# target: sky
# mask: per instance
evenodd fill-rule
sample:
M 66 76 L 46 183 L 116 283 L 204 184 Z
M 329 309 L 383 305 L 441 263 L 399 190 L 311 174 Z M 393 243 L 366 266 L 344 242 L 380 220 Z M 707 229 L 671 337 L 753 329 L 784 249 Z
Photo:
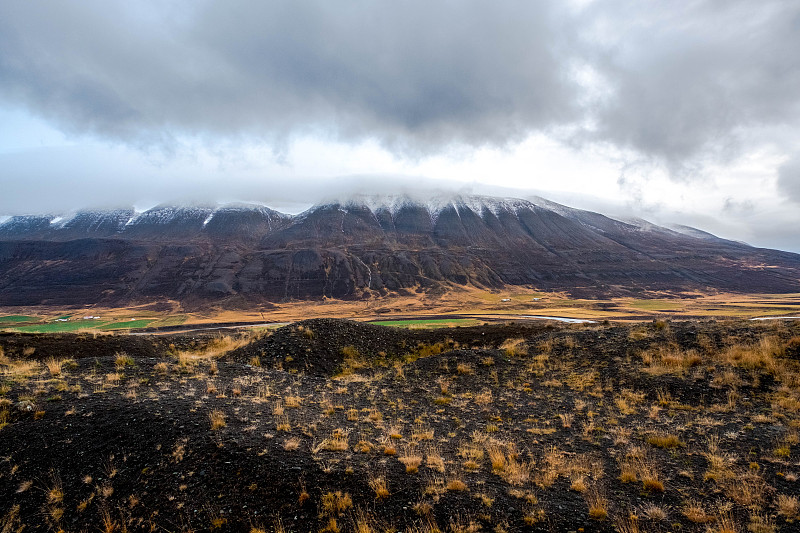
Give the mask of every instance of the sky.
M 522 197 L 539 195 L 565 204 L 617 216 L 636 216 L 658 223 L 685 224 L 754 245 L 800 252 L 800 2 L 793 0 L 570 0 L 350 0 L 221 1 L 13 0 L 0 3 L 0 215 L 67 212 L 84 207 L 148 206 L 168 202 L 258 201 L 285 212 L 298 212 L 332 195 L 418 191 L 472 193 Z

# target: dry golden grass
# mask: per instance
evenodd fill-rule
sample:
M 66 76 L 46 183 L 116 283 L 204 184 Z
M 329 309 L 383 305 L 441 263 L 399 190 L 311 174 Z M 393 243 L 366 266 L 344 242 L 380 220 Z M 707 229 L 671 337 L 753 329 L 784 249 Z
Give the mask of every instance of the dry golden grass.
M 289 437 L 284 441 L 283 448 L 287 451 L 294 451 L 298 449 L 301 443 L 300 438 L 296 437 Z
M 226 418 L 224 413 L 220 410 L 214 410 L 209 413 L 209 418 L 211 425 L 211 430 L 218 430 L 226 427 Z
M 429 446 L 426 451 L 426 467 L 441 473 L 444 473 L 445 469 L 445 461 L 438 448 L 434 446 Z
M 532 464 L 509 455 L 507 458 L 507 463 L 504 470 L 500 474 L 503 479 L 511 486 L 520 486 L 528 482 L 530 478 L 532 468 Z
M 127 366 L 134 366 L 135 363 L 134 359 L 124 352 L 119 352 L 115 354 L 115 365 L 119 368 L 123 368 Z
M 287 432 L 291 431 L 291 426 L 288 415 L 280 415 L 275 417 L 276 425 L 276 431 L 282 431 Z
M 600 521 L 605 520 L 608 516 L 608 507 L 609 503 L 607 498 L 596 489 L 592 489 L 585 493 L 585 497 L 588 505 L 588 514 L 591 519 Z
M 781 494 L 777 496 L 776 503 L 776 507 L 778 511 L 778 514 L 786 518 L 787 520 L 792 521 L 796 520 L 800 514 L 800 501 L 797 496 Z
M 213 338 L 205 345 L 195 350 L 179 350 L 174 352 L 178 365 L 184 369 L 192 369 L 201 363 L 209 364 L 212 360 L 220 358 L 230 351 L 246 345 L 255 340 L 264 336 L 264 332 L 254 330 L 250 330 L 245 334 L 235 338 L 227 335 Z
M 312 449 L 313 453 L 317 453 L 321 450 L 336 451 L 340 452 L 349 450 L 349 436 L 350 430 L 348 429 L 337 428 L 332 431 L 330 437 L 326 438 Z
M 499 348 L 504 351 L 505 355 L 511 357 L 523 356 L 528 354 L 528 349 L 524 338 L 509 338 Z M 552 344 L 549 348 L 552 349 Z
M 45 366 L 49 372 L 53 377 L 60 377 L 62 374 L 62 368 L 64 364 L 65 360 L 51 357 L 45 360 L 44 363 Z
M 339 515 L 353 506 L 353 502 L 349 493 L 344 493 L 341 491 L 332 491 L 323 494 L 320 503 L 322 516 Z
M 406 447 L 404 450 L 402 455 L 398 456 L 398 460 L 406 467 L 406 473 L 417 473 L 419 468 L 422 464 L 423 460 L 423 456 L 419 453 L 418 453 L 414 447 Z
M 641 515 L 649 520 L 656 521 L 664 521 L 668 519 L 669 513 L 665 507 L 652 503 L 647 503 L 641 508 L 640 513 Z
M 369 483 L 370 487 L 375 491 L 376 499 L 385 499 L 389 497 L 390 493 L 387 486 L 386 480 L 384 476 L 377 476 L 370 478 Z
M 475 373 L 475 369 L 471 364 L 467 363 L 459 362 L 457 365 L 456 370 L 457 374 L 462 375 L 471 375 Z
M 677 435 L 664 433 L 658 433 L 647 437 L 647 442 L 652 445 L 659 448 L 676 448 L 684 446 L 684 445 Z
M 428 425 L 421 423 L 417 423 L 412 430 L 411 437 L 413 441 L 420 441 L 433 440 L 434 438 L 435 430 Z
M 778 337 L 770 336 L 766 336 L 756 343 L 750 344 L 736 344 L 721 352 L 718 356 L 721 360 L 735 366 L 746 369 L 761 369 L 774 374 L 778 369 L 778 358 L 782 357 L 785 351 L 785 346 Z
M 685 505 L 681 513 L 691 522 L 696 523 L 706 523 L 714 521 L 715 517 L 707 512 L 703 506 L 702 503 L 696 500 L 689 500 Z
M 458 492 L 462 491 L 466 491 L 468 488 L 467 484 L 459 477 L 453 477 L 449 478 L 445 487 L 449 491 L 454 491 Z
M 656 346 L 639 354 L 645 366 L 644 371 L 656 376 L 670 373 L 677 374 L 682 374 L 688 369 L 702 364 L 702 358 L 698 352 L 694 349 L 684 350 L 673 344 Z
M 284 397 L 284 404 L 286 408 L 297 408 L 301 406 L 303 401 L 303 397 L 292 395 L 288 395 Z
M 4 363 L 0 363 L 0 376 L 13 380 L 25 380 L 35 375 L 39 374 L 41 367 L 40 363 L 36 361 L 7 359 L 6 358 Z

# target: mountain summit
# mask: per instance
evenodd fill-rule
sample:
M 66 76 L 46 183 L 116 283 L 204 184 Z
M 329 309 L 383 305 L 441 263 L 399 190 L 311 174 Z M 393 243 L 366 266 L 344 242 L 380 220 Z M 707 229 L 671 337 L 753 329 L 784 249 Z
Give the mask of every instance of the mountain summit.
M 642 220 L 621 221 L 593 212 L 570 208 L 541 198 L 523 199 L 452 195 L 421 199 L 406 195 L 377 196 L 360 195 L 323 202 L 298 215 L 286 215 L 260 205 L 243 204 L 212 207 L 159 206 L 139 214 L 132 209 L 82 211 L 66 216 L 13 216 L 0 225 L 0 305 L 73 304 L 100 303 L 111 306 L 167 298 L 188 302 L 265 301 L 312 298 L 361 298 L 408 291 L 441 291 L 461 284 L 490 289 L 519 284 L 547 290 L 565 290 L 580 296 L 634 295 L 649 290 L 683 291 L 800 292 L 800 255 L 752 247 L 680 225 L 671 230 Z

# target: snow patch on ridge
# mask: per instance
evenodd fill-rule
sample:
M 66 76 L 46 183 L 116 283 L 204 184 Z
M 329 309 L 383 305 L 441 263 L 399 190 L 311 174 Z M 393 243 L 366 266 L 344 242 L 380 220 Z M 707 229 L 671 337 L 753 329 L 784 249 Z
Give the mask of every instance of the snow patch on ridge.
M 429 214 L 432 225 L 435 225 L 444 210 L 453 208 L 460 217 L 464 209 L 468 209 L 480 217 L 487 211 L 491 212 L 496 216 L 505 210 L 516 215 L 520 209 L 531 209 L 537 206 L 533 203 L 525 200 L 514 198 L 496 198 L 487 196 L 471 195 L 446 194 L 430 196 L 423 198 L 416 198 L 408 194 L 390 194 L 376 195 L 358 194 L 342 199 L 332 199 L 316 205 L 307 211 L 297 216 L 305 216 L 317 209 L 328 206 L 363 207 L 375 214 L 379 212 L 386 211 L 394 218 L 403 207 L 412 206 L 423 207 Z

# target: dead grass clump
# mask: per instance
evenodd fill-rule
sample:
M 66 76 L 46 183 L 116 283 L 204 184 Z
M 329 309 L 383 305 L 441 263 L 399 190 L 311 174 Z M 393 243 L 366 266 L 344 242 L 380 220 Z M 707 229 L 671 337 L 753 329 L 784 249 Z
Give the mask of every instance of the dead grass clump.
M 426 451 L 426 467 L 430 468 L 444 474 L 445 468 L 445 464 L 444 459 L 440 452 L 438 448 L 434 446 L 429 446 Z
M 233 350 L 248 344 L 253 340 L 261 337 L 263 334 L 255 331 L 251 331 L 246 334 L 236 338 L 227 335 L 213 338 L 203 346 L 193 350 L 179 350 L 174 352 L 179 366 L 185 370 L 190 370 L 197 366 L 200 362 L 207 362 L 213 359 L 219 359 L 227 353 Z
M 653 459 L 647 457 L 646 453 L 642 448 L 634 446 L 630 448 L 619 462 L 620 471 L 619 480 L 623 483 L 632 483 L 641 480 L 643 491 L 650 492 L 662 492 L 665 490 L 663 481 L 659 471 Z
M 504 451 L 500 445 L 496 443 L 492 443 L 485 448 L 487 452 L 491 463 L 493 472 L 500 474 L 506 470 L 507 463 Z
M 462 375 L 473 375 L 475 372 L 475 368 L 470 364 L 461 362 L 457 364 L 456 370 L 457 374 Z
M 123 368 L 127 366 L 134 366 L 135 362 L 133 358 L 128 355 L 124 352 L 119 352 L 115 354 L 115 366 L 118 368 Z
M 466 491 L 468 488 L 467 484 L 458 476 L 455 476 L 448 479 L 446 486 L 445 486 L 448 491 L 454 491 L 458 492 L 462 491 Z
M 375 476 L 370 479 L 369 482 L 370 487 L 373 489 L 376 495 L 376 499 L 385 499 L 389 497 L 390 493 L 388 489 L 386 481 L 384 476 Z
M 472 471 L 476 470 L 480 467 L 485 455 L 483 447 L 480 443 L 472 441 L 474 442 L 466 442 L 459 445 L 458 452 L 459 456 L 464 459 L 463 466 L 468 470 Z
M 641 353 L 640 356 L 645 366 L 644 371 L 653 375 L 674 374 L 682 374 L 688 369 L 702 364 L 702 358 L 695 349 L 683 350 L 675 344 L 668 344 L 652 348 Z
M 789 521 L 793 521 L 797 519 L 800 514 L 800 501 L 797 496 L 784 495 L 782 494 L 776 498 L 776 506 L 778 510 L 778 514 L 785 517 Z
M 51 482 L 49 486 L 46 490 L 46 497 L 49 504 L 58 504 L 62 502 L 64 497 L 63 486 L 61 480 L 59 476 L 53 472 L 51 472 Z
M 40 367 L 40 363 L 37 361 L 31 361 L 11 359 L 5 358 L 5 362 L 0 362 L 0 376 L 15 380 L 25 380 L 39 373 Z
M 597 490 L 596 489 L 592 489 L 585 494 L 588 507 L 588 514 L 591 519 L 600 521 L 605 520 L 608 516 L 608 499 Z
M 53 377 L 60 377 L 62 374 L 62 367 L 65 361 L 63 359 L 59 359 L 51 357 L 44 361 L 45 366 Z
M 420 422 L 416 424 L 412 430 L 411 437 L 413 441 L 434 440 L 434 436 L 435 430 L 428 425 L 424 424 Z
M 658 521 L 664 521 L 668 519 L 669 514 L 667 510 L 662 506 L 657 505 L 652 503 L 648 503 L 643 506 L 640 511 L 640 514 L 649 520 Z
M 677 435 L 664 433 L 659 433 L 647 437 L 647 442 L 655 447 L 664 448 L 676 448 L 684 446 L 684 445 Z
M 523 356 L 528 354 L 528 349 L 525 343 L 525 338 L 509 338 L 500 345 L 500 349 L 504 351 L 505 355 L 509 357 Z M 552 350 L 552 343 L 549 348 Z
M 290 437 L 284 441 L 283 448 L 287 451 L 294 451 L 298 449 L 301 443 L 300 438 L 296 437 Z
M 575 372 L 569 374 L 566 380 L 567 386 L 572 389 L 581 392 L 594 385 L 599 377 L 599 372 L 595 371 L 589 371 L 581 373 Z
M 332 431 L 331 436 L 325 439 L 319 444 L 313 448 L 313 453 L 317 454 L 320 450 L 337 451 L 347 451 L 349 448 L 349 430 L 345 430 L 341 428 L 338 428 Z
M 739 387 L 743 384 L 742 380 L 736 370 L 728 368 L 729 369 L 719 369 L 714 375 L 710 384 L 712 388 L 725 388 L 734 389 Z
M 406 473 L 417 473 L 419 468 L 422 464 L 423 458 L 421 454 L 416 452 L 415 447 L 406 447 L 402 455 L 397 458 L 406 468 Z
M 441 341 L 434 344 L 422 343 L 417 345 L 415 349 L 404 357 L 404 362 L 412 362 L 420 358 L 428 357 L 442 353 L 447 349 L 447 345 Z
M 301 406 L 304 399 L 300 396 L 288 395 L 284 397 L 284 404 L 286 408 L 297 408 Z
M 209 418 L 211 425 L 211 430 L 218 430 L 222 428 L 226 427 L 226 418 L 224 413 L 220 410 L 214 410 L 209 413 Z
M 714 516 L 706 512 L 701 502 L 694 500 L 689 500 L 685 505 L 682 513 L 690 522 L 697 523 L 707 523 L 715 520 Z
M 619 533 L 640 533 L 641 531 L 638 524 L 638 516 L 632 515 L 626 518 L 618 519 L 615 523 L 616 528 Z
M 526 461 L 518 459 L 510 455 L 507 458 L 507 463 L 505 469 L 502 471 L 501 476 L 509 485 L 518 486 L 525 484 L 529 480 L 532 468 L 532 464 Z
M 367 363 L 362 357 L 358 349 L 351 345 L 342 347 L 340 351 L 344 358 L 342 365 L 335 377 L 345 377 L 350 376 L 369 365 Z
M 287 432 L 291 431 L 291 426 L 288 415 L 281 415 L 275 417 L 276 421 L 276 431 L 283 431 Z
M 296 329 L 301 335 L 307 339 L 312 340 L 315 336 L 315 334 L 312 328 L 306 326 L 300 325 L 298 325 Z
M 546 448 L 543 456 L 542 467 L 538 469 L 535 479 L 536 484 L 543 488 L 548 488 L 557 480 L 560 475 L 568 473 L 565 453 L 554 446 L 550 446 Z
M 328 492 L 322 495 L 320 504 L 321 508 L 321 516 L 337 516 L 352 507 L 353 503 L 350 495 L 341 491 L 336 491 L 334 492 Z
M 778 369 L 778 364 L 777 359 L 783 356 L 785 352 L 785 346 L 778 337 L 770 336 L 762 338 L 759 342 L 752 344 L 738 344 L 731 346 L 719 354 L 720 359 L 734 366 L 746 369 L 761 369 L 774 374 Z
M 492 403 L 493 399 L 492 391 L 489 389 L 485 389 L 479 393 L 475 394 L 473 399 L 477 405 L 484 407 Z
M 760 505 L 764 502 L 767 485 L 764 480 L 757 472 L 749 471 L 734 478 L 730 482 L 725 484 L 726 495 L 739 505 L 749 506 Z
M 762 512 L 751 512 L 750 519 L 747 528 L 750 533 L 775 533 L 776 529 L 775 522 L 773 518 Z

